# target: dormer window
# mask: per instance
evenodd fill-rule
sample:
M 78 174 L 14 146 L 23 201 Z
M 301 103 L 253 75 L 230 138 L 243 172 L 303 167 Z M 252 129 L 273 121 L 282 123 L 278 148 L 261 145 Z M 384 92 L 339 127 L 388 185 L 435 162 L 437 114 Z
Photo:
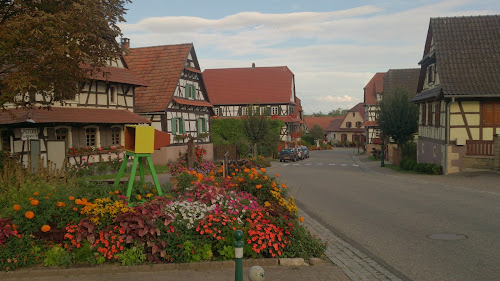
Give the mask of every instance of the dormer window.
M 351 128 L 352 127 L 352 123 L 350 122 L 346 122 L 346 128 Z
M 432 64 L 427 67 L 427 76 L 428 84 L 433 84 L 435 82 L 436 70 L 435 64 Z
M 196 99 L 196 86 L 192 84 L 186 84 L 185 89 L 185 98 L 188 99 Z

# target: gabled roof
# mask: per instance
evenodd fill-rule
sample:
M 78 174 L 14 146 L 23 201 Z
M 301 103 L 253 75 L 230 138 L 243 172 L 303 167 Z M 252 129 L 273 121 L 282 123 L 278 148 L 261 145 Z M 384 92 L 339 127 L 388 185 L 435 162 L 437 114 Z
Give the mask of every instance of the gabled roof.
M 377 103 L 377 94 L 382 94 L 384 90 L 384 86 L 383 86 L 385 73 L 384 72 L 380 72 L 375 74 L 372 78 L 366 85 L 364 88 L 364 103 L 367 105 L 376 105 Z
M 206 88 L 212 104 L 216 105 L 271 104 L 289 104 L 293 103 L 292 99 L 293 79 L 294 75 L 287 66 L 280 66 L 276 67 L 261 67 L 239 68 L 215 69 L 206 69 L 203 73 Z
M 383 95 L 385 99 L 385 97 L 393 95 L 395 90 L 399 89 L 407 92 L 410 100 L 416 95 L 419 77 L 420 72 L 420 68 L 414 68 L 412 69 L 389 69 L 387 73 L 385 74 L 383 84 Z
M 28 124 L 28 120 L 29 118 L 31 123 L 74 123 L 97 124 L 105 123 L 110 124 L 130 124 L 151 123 L 150 121 L 128 110 L 108 109 L 84 108 L 60 107 L 51 107 L 50 109 L 42 108 L 24 108 L 4 110 L 0 111 L 0 124 L 15 124 L 24 123 Z
M 128 54 L 124 58 L 130 70 L 147 82 L 148 87 L 136 88 L 135 105 L 135 111 L 140 113 L 164 111 L 171 99 L 177 86 L 180 77 L 189 54 L 193 48 L 193 44 L 181 44 L 177 45 L 168 45 L 138 48 L 130 48 Z
M 327 116 L 325 117 L 305 117 L 305 121 L 308 129 L 310 129 L 316 124 L 318 124 L 325 131 L 333 120 L 343 120 L 345 116 L 337 116 L 335 117 Z
M 358 103 L 358 104 L 351 108 L 348 112 L 356 112 L 360 113 L 363 120 L 365 119 L 365 111 L 363 105 L 363 103 Z
M 429 53 L 430 43 L 433 40 L 436 63 L 440 82 L 444 95 L 449 97 L 500 96 L 500 15 L 484 16 L 453 17 L 445 18 L 431 18 L 430 21 L 424 57 Z M 418 87 L 420 91 L 424 82 L 421 78 Z M 421 75 L 426 72 L 425 67 L 422 64 Z M 414 100 L 419 100 L 420 92 Z

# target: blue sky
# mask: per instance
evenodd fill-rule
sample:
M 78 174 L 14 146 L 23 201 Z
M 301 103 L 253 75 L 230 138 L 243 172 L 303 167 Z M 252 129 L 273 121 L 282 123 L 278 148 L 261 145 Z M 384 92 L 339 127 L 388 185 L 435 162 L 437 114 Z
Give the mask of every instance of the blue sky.
M 430 17 L 439 17 L 500 14 L 500 6 L 497 0 L 455 0 L 433 1 L 429 0 L 397 1 L 382 0 L 378 1 L 286 1 L 282 0 L 250 1 L 201 1 L 197 0 L 185 1 L 136 0 L 129 4 L 125 23 L 120 24 L 124 37 L 131 38 L 131 47 L 138 47 L 193 42 L 201 68 L 250 67 L 253 61 L 257 67 L 287 65 L 295 75 L 297 96 L 301 99 L 306 114 L 321 111 L 325 113 L 338 108 L 350 108 L 363 100 L 363 88 L 375 73 L 397 68 L 417 68 L 422 55 Z

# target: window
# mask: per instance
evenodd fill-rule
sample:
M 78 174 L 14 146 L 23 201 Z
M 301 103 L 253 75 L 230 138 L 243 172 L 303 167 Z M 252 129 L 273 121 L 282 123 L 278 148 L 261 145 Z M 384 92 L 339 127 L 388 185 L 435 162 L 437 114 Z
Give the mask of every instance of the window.
M 87 128 L 85 129 L 86 137 L 86 145 L 89 146 L 96 146 L 97 142 L 97 128 Z
M 350 122 L 346 122 L 346 128 L 351 128 L 352 127 L 352 123 Z
M 196 99 L 196 86 L 192 84 L 186 84 L 185 89 L 185 98 L 190 99 Z
M 432 64 L 427 67 L 427 76 L 428 84 L 431 84 L 435 82 L 435 75 L 436 71 L 435 64 Z
M 67 142 L 68 138 L 68 128 L 59 128 L 55 130 L 56 138 L 56 140 L 63 140 Z
M 353 111 L 352 116 L 355 117 L 355 112 L 354 113 Z
M 347 141 L 347 134 L 341 134 L 341 142 L 343 142 Z
M 482 123 L 482 125 L 499 127 L 500 125 L 500 102 L 496 101 L 498 102 L 486 102 L 482 103 L 481 117 Z
M 260 114 L 261 116 L 265 116 L 266 114 L 266 107 L 261 106 L 260 109 Z
M 206 133 L 207 131 L 207 125 L 206 118 L 202 117 L 200 117 L 197 121 L 197 132 L 200 133 Z
M 427 106 L 428 106 L 427 111 L 428 114 L 427 119 L 428 125 L 432 125 L 432 103 L 428 103 Z
M 362 123 L 360 122 L 356 122 L 356 128 L 360 128 Z
M 273 106 L 271 109 L 271 115 L 278 115 L 279 111 L 278 107 L 277 106 Z
M 111 142 L 112 145 L 120 145 L 121 143 L 121 128 L 119 127 L 112 127 L 111 132 L 111 137 L 112 141 Z
M 172 130 L 172 134 L 184 134 L 185 132 L 184 123 L 184 119 L 182 118 L 172 118 L 171 120 Z
M 219 108 L 214 108 L 214 114 L 217 116 L 219 116 Z
M 108 94 L 109 98 L 109 103 L 112 104 L 116 104 L 117 100 L 116 93 L 116 91 L 114 87 L 110 87 L 109 90 Z
M 1 140 L 2 150 L 10 152 L 11 149 L 10 134 L 8 130 L 3 130 L 0 132 L 1 134 Z
M 437 101 L 435 105 L 435 123 L 434 121 L 435 126 L 440 126 L 440 121 L 441 101 Z
M 243 116 L 248 115 L 248 107 L 241 107 L 241 115 Z
M 421 106 L 422 104 L 421 108 L 422 106 L 421 115 L 421 124 L 425 126 L 426 124 L 426 103 L 422 103 Z

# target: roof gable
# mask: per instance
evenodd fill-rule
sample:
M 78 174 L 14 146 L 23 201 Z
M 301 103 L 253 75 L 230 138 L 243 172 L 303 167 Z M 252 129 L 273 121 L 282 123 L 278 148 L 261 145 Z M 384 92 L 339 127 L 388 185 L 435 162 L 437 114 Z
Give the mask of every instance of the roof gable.
M 364 103 L 368 105 L 373 105 L 377 104 L 377 94 L 382 94 L 384 89 L 383 90 L 383 85 L 385 73 L 383 72 L 379 72 L 374 75 L 364 88 Z
M 168 45 L 138 48 L 130 48 L 128 53 L 124 58 L 130 69 L 137 75 L 147 82 L 148 87 L 137 88 L 135 102 L 136 112 L 152 112 L 165 110 L 173 95 L 190 52 L 194 53 L 193 44 Z M 192 59 L 195 60 L 195 65 L 198 66 L 195 54 Z
M 416 95 L 419 78 L 420 72 L 420 68 L 414 68 L 412 69 L 391 69 L 385 74 L 383 82 L 383 95 L 385 99 L 385 97 L 393 95 L 396 89 L 399 89 L 407 92 L 410 100 Z
M 424 52 L 424 59 L 428 54 L 430 50 L 428 45 L 432 42 L 434 46 L 435 57 L 441 85 L 445 96 L 500 96 L 500 15 L 486 16 L 455 17 L 445 18 L 431 18 L 429 28 L 426 45 Z M 419 83 L 419 91 L 422 91 L 423 77 L 426 66 L 422 65 L 421 76 Z
M 203 77 L 210 101 L 213 105 L 248 104 L 288 104 L 293 103 L 292 91 L 293 87 L 293 79 L 294 75 L 287 66 L 280 66 L 278 67 L 262 67 L 240 68 L 214 69 L 206 69 L 203 73 Z
M 359 103 L 356 105 L 347 112 L 358 112 L 361 116 L 364 121 L 365 117 L 365 110 L 363 106 L 363 103 Z
M 310 129 L 316 124 L 320 126 L 325 131 L 333 120 L 339 120 L 337 119 L 343 120 L 345 116 L 337 116 L 335 117 L 327 116 L 325 117 L 305 117 L 305 121 L 308 129 Z

